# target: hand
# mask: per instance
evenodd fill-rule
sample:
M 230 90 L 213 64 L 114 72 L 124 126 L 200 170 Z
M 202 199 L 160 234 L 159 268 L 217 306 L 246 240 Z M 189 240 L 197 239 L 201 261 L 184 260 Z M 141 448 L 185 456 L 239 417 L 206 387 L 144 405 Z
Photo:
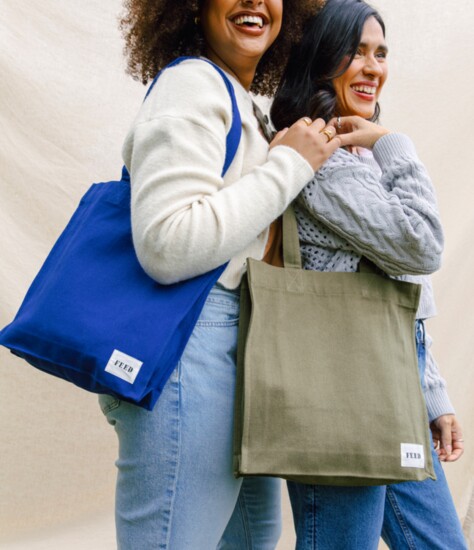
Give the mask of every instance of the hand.
M 455 416 L 451 414 L 446 414 L 435 419 L 430 426 L 436 451 L 440 460 L 444 462 L 454 462 L 460 458 L 464 451 L 464 441 L 462 435 L 462 430 L 460 425 Z
M 366 120 L 358 116 L 349 116 L 347 117 L 335 118 L 331 120 L 329 124 L 335 126 L 342 147 L 349 146 L 358 146 L 371 150 L 379 138 L 389 133 L 389 130 L 372 122 Z
M 270 145 L 270 149 L 279 145 L 284 145 L 294 149 L 307 160 L 312 167 L 314 171 L 318 170 L 340 145 L 340 140 L 333 125 L 328 125 L 321 119 L 312 120 L 306 117 L 299 120 L 290 127 L 284 129 L 277 133 Z

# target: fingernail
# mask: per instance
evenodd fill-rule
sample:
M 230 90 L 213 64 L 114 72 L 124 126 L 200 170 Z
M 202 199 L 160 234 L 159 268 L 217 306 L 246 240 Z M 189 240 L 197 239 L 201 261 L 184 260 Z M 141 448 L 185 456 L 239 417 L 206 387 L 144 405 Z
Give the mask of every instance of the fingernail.
M 451 445 L 447 445 L 446 448 L 446 452 L 448 455 L 448 456 L 450 455 L 452 451 L 452 447 Z

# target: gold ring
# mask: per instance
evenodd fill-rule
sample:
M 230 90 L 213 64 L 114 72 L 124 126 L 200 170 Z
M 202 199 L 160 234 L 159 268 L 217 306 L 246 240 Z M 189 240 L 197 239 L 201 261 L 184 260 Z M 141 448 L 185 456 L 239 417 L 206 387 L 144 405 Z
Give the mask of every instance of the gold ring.
M 312 124 L 312 120 L 308 117 L 303 117 L 303 119 L 302 119 L 308 127 L 309 126 Z
M 332 133 L 329 129 L 326 129 L 321 132 L 321 133 L 327 136 L 328 140 L 328 144 L 334 137 Z

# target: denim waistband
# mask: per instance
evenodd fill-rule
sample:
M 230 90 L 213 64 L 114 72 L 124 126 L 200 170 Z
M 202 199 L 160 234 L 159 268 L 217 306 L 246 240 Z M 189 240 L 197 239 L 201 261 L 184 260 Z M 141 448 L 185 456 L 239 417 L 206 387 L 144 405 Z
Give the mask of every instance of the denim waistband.
M 209 293 L 207 300 L 214 302 L 219 301 L 223 303 L 229 303 L 229 305 L 234 305 L 238 307 L 240 303 L 240 286 L 235 289 L 228 289 L 219 283 L 216 283 Z

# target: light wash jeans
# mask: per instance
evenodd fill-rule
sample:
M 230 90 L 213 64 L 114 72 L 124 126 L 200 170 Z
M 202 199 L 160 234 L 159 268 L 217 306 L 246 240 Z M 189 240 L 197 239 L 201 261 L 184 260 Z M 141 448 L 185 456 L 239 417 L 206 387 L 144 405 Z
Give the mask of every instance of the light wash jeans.
M 99 397 L 101 407 L 109 423 L 115 427 L 119 440 L 118 476 L 116 494 L 116 522 L 118 549 L 123 550 L 267 550 L 275 549 L 281 531 L 280 480 L 269 478 L 234 479 L 232 469 L 232 447 L 233 415 L 239 306 L 239 293 L 225 290 L 216 286 L 211 292 L 183 355 L 152 412 L 105 395 Z
M 288 486 L 297 536 L 297 550 L 376 550 L 381 536 L 392 550 L 468 550 L 441 464 L 433 448 L 432 453 L 437 481 L 429 479 L 421 482 L 408 482 L 378 487 L 334 487 L 288 482 Z M 424 328 L 422 322 L 417 322 L 416 335 L 420 380 L 424 381 L 425 355 Z

